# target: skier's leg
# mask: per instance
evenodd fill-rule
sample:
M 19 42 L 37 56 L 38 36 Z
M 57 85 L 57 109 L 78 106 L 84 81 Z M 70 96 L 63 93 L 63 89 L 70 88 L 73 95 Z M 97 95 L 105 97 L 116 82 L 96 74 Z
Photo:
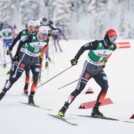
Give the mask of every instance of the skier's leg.
M 33 99 L 35 92 L 35 90 L 37 86 L 39 73 L 40 73 L 40 64 L 36 64 L 32 66 L 31 65 L 31 69 L 33 76 L 33 82 L 31 87 L 31 91 L 29 97 L 28 103 L 30 104 L 34 104 L 34 99 Z
M 0 94 L 0 100 L 3 98 L 6 93 L 12 86 L 20 77 L 22 74 L 24 70 L 25 69 L 21 68 L 20 64 L 16 63 L 13 64 L 15 65 L 13 65 L 11 70 L 9 79 L 7 80 L 3 89 L 1 93 Z
M 57 53 L 57 46 L 56 39 L 54 39 L 54 44 L 55 50 Z
M 57 40 L 57 44 L 59 48 L 60 52 L 63 52 L 60 45 L 59 40 L 58 38 Z
M 97 74 L 94 78 L 96 82 L 100 85 L 101 89 L 101 90 L 97 98 L 96 103 L 94 107 L 92 112 L 92 116 L 103 116 L 103 114 L 99 111 L 99 107 L 104 100 L 105 97 L 108 89 L 108 80 L 106 74 L 102 71 L 101 73 Z
M 64 115 L 69 106 L 74 100 L 81 92 L 85 87 L 88 81 L 92 76 L 90 74 L 90 70 L 88 70 L 89 65 L 88 62 L 85 62 L 81 75 L 75 90 L 72 92 L 68 98 L 68 99 L 60 110 L 58 114 L 59 116 L 64 117 Z
M 25 83 L 24 90 L 24 94 L 28 94 L 28 88 L 30 81 L 30 68 L 28 66 L 25 70 L 25 76 L 26 74 Z

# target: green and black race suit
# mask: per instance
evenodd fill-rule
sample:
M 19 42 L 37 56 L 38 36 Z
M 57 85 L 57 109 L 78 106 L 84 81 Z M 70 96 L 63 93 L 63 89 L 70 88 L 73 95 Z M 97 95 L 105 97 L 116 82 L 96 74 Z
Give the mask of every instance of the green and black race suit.
M 77 54 L 76 53 L 75 59 L 78 60 L 79 58 L 85 50 L 89 50 L 88 57 L 87 55 L 87 60 L 88 62 L 97 66 L 99 66 L 103 65 L 103 64 L 108 56 L 112 54 L 112 52 L 116 49 L 116 45 L 114 44 L 107 46 L 105 46 L 104 41 L 105 40 L 95 40 L 95 41 L 88 43 L 81 47 Z

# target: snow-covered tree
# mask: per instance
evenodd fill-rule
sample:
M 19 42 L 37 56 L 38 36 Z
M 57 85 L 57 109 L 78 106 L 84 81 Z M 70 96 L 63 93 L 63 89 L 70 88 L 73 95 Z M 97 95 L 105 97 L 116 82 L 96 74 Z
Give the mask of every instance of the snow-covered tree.
M 7 21 L 11 23 L 12 25 L 13 20 L 13 16 L 12 18 L 13 14 L 13 7 L 12 0 L 0 0 L 0 20 L 3 21 Z
M 27 21 L 34 18 L 39 18 L 40 10 L 40 5 L 38 1 L 34 0 L 24 0 L 20 2 L 20 9 L 21 7 L 20 11 L 22 16 L 22 23 L 25 24 L 26 24 Z
M 70 4 L 69 0 L 63 0 L 65 1 L 61 0 L 57 0 L 52 3 L 53 9 L 53 18 L 52 18 L 55 23 L 59 23 L 62 24 L 67 28 L 65 29 L 68 34 L 72 33 L 71 32 L 72 27 L 70 30 L 71 19 Z
M 118 25 L 119 30 L 118 28 L 120 35 L 120 37 L 128 39 L 128 38 L 132 38 L 131 33 L 133 36 L 134 31 L 132 34 L 132 30 L 134 29 L 134 25 L 132 28 L 131 26 L 132 22 L 132 18 L 130 17 L 132 17 L 131 4 L 134 4 L 134 2 L 130 1 L 132 0 L 125 1 L 127 0 L 124 0 L 120 1 L 120 10 L 118 11 L 119 23 L 119 27 Z M 134 7 L 133 10 L 134 12 Z
M 89 13 L 91 14 L 90 31 L 90 37 L 94 39 L 94 38 L 97 39 L 101 39 L 105 36 L 103 34 L 104 28 L 104 23 L 106 12 L 105 12 L 107 0 L 98 0 L 100 1 L 96 0 L 92 0 L 91 3 L 88 8 L 89 9 Z
M 134 11 L 134 0 L 38 0 L 40 1 L 34 0 L 0 0 L 0 21 L 4 21 L 6 20 L 10 22 L 11 24 L 15 24 L 19 27 L 24 26 L 29 19 L 39 19 L 43 17 L 47 17 L 48 19 L 53 21 L 56 23 L 61 23 L 66 26 L 65 27 L 66 33 L 68 37 L 77 38 L 86 38 L 101 39 L 103 38 L 105 33 L 108 28 L 113 28 L 117 30 L 119 34 L 120 37 L 125 38 L 134 38 L 134 19 L 133 15 Z

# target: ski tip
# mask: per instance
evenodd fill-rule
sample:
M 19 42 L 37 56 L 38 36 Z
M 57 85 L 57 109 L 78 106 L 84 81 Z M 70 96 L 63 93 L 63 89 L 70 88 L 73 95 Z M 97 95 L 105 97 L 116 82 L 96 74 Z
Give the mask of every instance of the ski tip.
M 63 117 L 58 116 L 60 115 L 48 114 L 50 116 L 60 120 L 65 122 L 71 125 L 76 126 L 79 124 L 75 123 L 69 121 Z

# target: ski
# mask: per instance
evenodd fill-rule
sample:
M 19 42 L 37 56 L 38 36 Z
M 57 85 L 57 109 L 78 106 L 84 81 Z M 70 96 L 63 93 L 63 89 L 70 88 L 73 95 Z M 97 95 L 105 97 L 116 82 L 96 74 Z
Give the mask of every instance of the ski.
M 134 122 L 125 120 L 121 120 L 116 118 L 106 117 L 107 116 L 99 117 L 87 115 L 76 115 L 74 116 L 85 117 L 99 119 L 107 120 L 114 121 L 122 122 L 129 123 L 134 123 Z
M 31 106 L 45 110 L 49 111 L 53 110 L 51 109 L 42 107 L 36 104 L 31 104 L 24 102 L 19 102 L 19 103 Z
M 57 115 L 49 114 L 48 115 L 50 116 L 60 120 L 65 122 L 66 123 L 71 124 L 69 125 L 77 126 L 79 124 L 71 122 L 64 118 Z

